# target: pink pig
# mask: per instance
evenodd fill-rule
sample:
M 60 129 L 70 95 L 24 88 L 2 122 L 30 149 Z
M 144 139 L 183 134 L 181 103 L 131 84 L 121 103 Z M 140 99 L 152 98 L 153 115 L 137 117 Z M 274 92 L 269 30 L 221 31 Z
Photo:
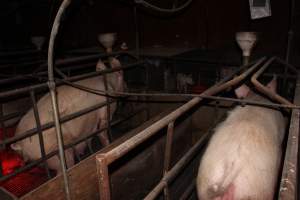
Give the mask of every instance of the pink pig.
M 284 137 L 285 127 L 285 121 L 282 114 L 278 110 L 262 107 L 248 105 L 243 107 L 239 106 L 232 110 L 229 114 L 226 120 L 217 127 L 201 160 L 198 172 L 197 181 L 197 190 L 199 199 L 204 200 L 272 200 L 274 196 L 281 159 L 281 145 Z M 243 85 L 235 91 L 238 97 L 246 97 L 246 99 L 264 102 L 269 102 L 268 100 L 254 93 L 253 94 L 247 86 Z M 275 78 L 267 85 L 271 90 L 275 92 L 277 83 Z
M 62 124 L 62 131 L 64 142 L 64 144 L 68 144 L 80 138 L 106 126 L 107 124 L 107 108 L 104 106 L 97 110 L 88 113 Z M 59 106 L 60 117 L 62 117 L 81 110 L 106 101 L 106 97 L 90 93 L 65 85 L 57 88 L 58 108 Z M 35 160 L 41 158 L 40 144 L 38 135 L 35 135 L 12 144 L 11 143 L 11 148 L 22 154 L 25 160 Z M 38 107 L 41 124 L 45 124 L 49 122 L 53 121 L 52 107 L 50 94 L 48 93 L 38 101 L 37 106 Z M 108 90 L 122 92 L 124 89 L 125 84 L 122 71 L 115 71 L 117 72 L 107 74 Z M 16 131 L 16 136 L 26 131 L 36 127 L 33 109 L 31 109 L 23 116 L 18 125 Z M 55 128 L 51 128 L 44 131 L 43 132 L 44 145 L 46 154 L 47 154 L 58 149 Z M 103 75 L 75 82 L 77 84 L 94 89 L 104 91 L 105 89 Z M 67 165 L 69 167 L 74 165 L 74 153 L 78 155 L 82 154 L 86 146 L 85 141 L 75 146 L 76 152 L 74 152 L 72 148 L 68 148 L 65 152 Z M 49 168 L 56 170 L 59 173 L 61 169 L 58 155 L 57 155 L 47 160 Z M 106 131 L 104 131 L 98 135 L 103 146 L 105 146 L 109 144 L 108 136 Z M 110 58 L 110 63 L 113 69 L 122 65 L 120 63 L 116 58 Z M 106 67 L 100 59 L 97 64 L 96 69 L 98 71 L 106 69 Z M 110 112 L 112 116 L 116 109 L 116 102 L 110 105 Z

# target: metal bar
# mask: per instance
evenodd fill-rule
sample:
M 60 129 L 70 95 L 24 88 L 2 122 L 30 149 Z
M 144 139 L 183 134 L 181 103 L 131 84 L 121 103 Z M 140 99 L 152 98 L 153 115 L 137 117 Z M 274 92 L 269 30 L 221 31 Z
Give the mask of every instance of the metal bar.
M 35 95 L 33 89 L 30 93 L 31 100 L 32 102 L 34 115 L 36 123 L 36 127 L 38 131 L 38 134 L 40 146 L 41 155 L 43 159 L 44 160 L 45 160 L 44 165 L 45 166 L 48 177 L 49 178 L 51 178 L 51 176 L 47 162 L 45 159 L 45 156 L 46 155 L 45 150 L 43 135 L 43 133 L 41 129 L 41 124 L 38 109 L 35 97 Z
M 77 81 L 88 78 L 94 77 L 96 76 L 114 72 L 122 70 L 136 67 L 145 63 L 142 61 L 138 61 L 140 62 L 137 62 L 119 67 L 113 68 L 115 69 L 109 69 L 101 71 L 88 73 L 81 75 L 76 76 L 65 79 L 68 81 L 73 81 L 71 82 Z M 22 88 L 4 92 L 0 93 L 0 98 L 1 98 L 24 93 L 28 92 L 31 90 L 35 90 L 46 89 L 48 85 L 46 84 L 48 83 L 43 83 L 41 84 L 37 84 L 33 86 L 30 86 Z M 58 85 L 62 85 L 64 82 L 61 80 L 56 80 L 56 84 Z
M 169 170 L 171 165 L 172 149 L 172 144 L 174 132 L 174 122 L 172 122 L 168 124 L 167 135 L 165 148 L 164 165 L 163 174 L 165 175 Z M 166 186 L 164 189 L 164 199 L 170 199 L 169 188 L 167 183 Z
M 68 115 L 61 118 L 60 121 L 63 123 L 69 121 L 73 119 L 81 116 L 84 114 L 91 112 L 100 108 L 106 105 L 106 101 L 105 103 L 100 103 L 85 109 L 79 111 Z M 7 139 L 3 141 L 0 142 L 3 144 L 7 144 L 12 143 L 25 138 L 33 135 L 37 133 L 38 129 L 34 128 L 27 131 L 22 134 Z M 43 131 L 50 128 L 54 127 L 54 122 L 52 121 L 41 126 L 41 130 Z M 113 100 L 110 102 L 112 103 L 115 101 Z
M 174 122 L 170 122 L 168 126 L 167 132 L 167 136 L 165 150 L 164 168 L 164 174 L 168 171 L 169 171 L 171 164 L 171 157 L 172 147 L 172 143 L 174 132 Z
M 107 106 L 106 107 L 106 113 L 107 113 L 106 117 L 108 128 L 108 129 L 107 133 L 105 137 L 109 136 L 107 137 L 109 138 L 107 138 L 110 143 L 112 140 L 111 130 L 110 119 L 111 114 L 110 111 L 110 104 L 108 103 L 110 100 L 110 98 L 108 97 L 106 97 Z M 108 90 L 107 76 L 105 74 L 103 77 L 104 80 L 105 92 L 109 91 Z
M 119 158 L 138 145 L 150 137 L 156 132 L 181 115 L 200 102 L 203 99 L 200 97 L 196 97 L 191 100 L 165 117 L 161 120 L 155 123 L 129 140 L 123 143 L 117 147 L 106 153 L 107 159 L 107 163 L 109 164 L 113 161 Z M 237 76 L 233 79 L 224 83 L 224 80 L 208 89 L 201 94 L 210 95 L 215 94 L 237 84 L 243 80 L 259 66 L 266 58 L 261 58 L 258 62 L 243 73 Z
M 100 184 L 99 182 L 100 188 L 99 186 L 100 194 L 100 199 L 103 200 L 108 200 L 111 198 L 110 194 L 110 185 L 108 167 L 106 159 L 106 157 L 100 154 L 96 156 L 97 168 L 97 175 L 98 173 L 100 178 L 99 180 Z
M 195 181 L 194 179 L 190 185 L 189 183 L 189 185 L 185 191 L 184 192 L 179 199 L 180 200 L 184 200 L 188 199 L 191 195 L 195 188 Z
M 270 66 L 270 64 L 277 58 L 273 57 L 272 57 L 251 77 L 251 81 L 257 89 L 261 92 L 265 94 L 271 98 L 283 104 L 289 105 L 293 105 L 292 103 L 283 97 L 272 91 L 268 88 L 260 83 L 257 79 L 266 69 L 266 68 Z
M 204 134 L 190 150 L 176 163 L 171 170 L 167 172 L 161 180 L 156 186 L 144 199 L 145 200 L 151 200 L 156 198 L 160 193 L 166 184 L 173 181 L 179 173 L 189 162 L 199 151 L 203 145 L 203 143 L 208 137 L 211 133 L 209 130 L 208 132 Z
M 98 166 L 98 168 L 108 168 L 108 165 L 124 155 L 128 152 L 133 149 L 140 144 L 145 141 L 164 127 L 171 122 L 174 121 L 181 115 L 199 103 L 203 99 L 199 97 L 196 97 L 191 100 L 160 120 L 156 122 L 136 135 L 125 141 L 111 150 L 102 153 L 98 155 L 100 159 L 101 158 L 105 159 L 105 162 L 98 162 L 98 165 L 104 165 L 102 166 Z M 203 94 L 208 95 L 212 95 L 224 90 L 232 86 L 237 84 L 243 80 L 259 66 L 266 58 L 261 58 L 260 60 L 244 72 L 236 77 L 229 81 L 235 74 L 232 75 L 220 81 L 220 82 L 203 92 Z M 104 178 L 102 173 L 98 173 L 99 175 L 99 182 L 100 194 L 101 200 L 110 200 L 110 195 L 109 180 L 106 173 Z M 158 186 L 154 188 L 154 191 L 158 189 L 163 189 L 165 186 L 164 180 L 170 175 L 168 174 L 174 174 L 174 169 L 176 172 L 178 165 L 182 165 L 180 161 L 171 169 L 171 171 L 167 172 L 163 179 Z M 244 69 L 249 66 L 245 66 L 236 71 L 236 73 Z M 106 188 L 105 190 L 102 188 Z
M 65 79 L 68 78 L 62 71 L 63 70 L 58 69 L 56 66 L 54 69 L 61 77 Z
M 147 96 L 170 97 L 174 96 L 191 97 L 200 97 L 204 99 L 218 100 L 235 102 L 246 105 L 249 104 L 249 105 L 253 105 L 265 107 L 281 108 L 294 109 L 300 109 L 300 105 L 289 105 L 273 103 L 266 103 L 248 100 L 243 99 L 239 99 L 224 97 L 208 95 L 202 94 L 204 93 L 198 94 L 192 94 L 174 93 L 117 93 L 120 94 L 131 96 Z M 177 101 L 169 101 L 168 99 L 168 102 L 179 102 Z M 180 102 L 181 102 L 185 100 L 180 100 Z M 184 101 L 186 101 L 190 100 L 188 99 Z
M 298 198 L 297 192 L 298 188 L 298 168 L 299 134 L 299 127 L 300 111 L 298 110 L 293 110 L 292 112 L 290 125 L 288 139 L 287 144 L 287 148 L 285 154 L 284 164 L 283 169 L 279 192 L 279 200 L 297 200 Z M 294 103 L 299 103 L 300 101 L 300 78 L 298 78 L 296 86 L 296 90 L 294 99 Z
M 8 175 L 1 177 L 0 178 L 0 182 L 4 181 L 12 177 L 33 167 L 45 161 L 44 160 L 43 158 L 40 158 L 40 159 L 30 162 L 29 164 L 23 167 L 19 168 L 14 172 Z M 64 146 L 64 148 L 65 150 L 69 148 L 71 148 L 80 143 L 98 134 L 107 129 L 107 127 L 104 127 L 104 128 L 97 130 L 94 132 L 88 135 L 81 138 L 79 138 L 75 141 Z M 111 123 L 112 126 L 114 126 L 125 121 L 139 113 L 143 111 L 143 109 L 141 109 L 136 112 L 131 114 L 127 116 L 122 119 L 117 120 Z M 58 150 L 57 150 L 45 155 L 45 159 L 49 159 L 58 153 Z M 80 158 L 79 159 L 80 161 Z
M 57 142 L 58 143 L 59 157 L 62 171 L 64 187 L 65 191 L 66 199 L 71 200 L 71 195 L 69 187 L 69 181 L 67 172 L 67 168 L 65 156 L 64 147 L 64 143 L 63 139 L 61 126 L 60 121 L 60 117 L 58 107 L 58 102 L 57 100 L 55 82 L 49 78 L 49 86 L 51 98 L 53 113 L 53 118 L 55 126 Z

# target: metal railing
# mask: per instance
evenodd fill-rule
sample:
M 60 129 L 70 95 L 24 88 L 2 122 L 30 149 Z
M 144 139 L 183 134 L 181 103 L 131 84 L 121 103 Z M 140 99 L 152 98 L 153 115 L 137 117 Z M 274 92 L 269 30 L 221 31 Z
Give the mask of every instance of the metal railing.
M 252 76 L 252 80 L 255 80 L 270 64 L 276 60 L 276 58 L 271 58 L 266 61 L 266 58 L 262 58 L 253 64 L 242 67 L 233 74 L 208 89 L 198 96 L 189 101 L 163 118 L 124 142 L 123 143 L 96 156 L 98 178 L 99 190 L 100 194 L 99 196 L 101 200 L 111 200 L 111 192 L 109 166 L 114 162 L 123 157 L 132 150 L 134 149 L 154 135 L 160 130 L 168 126 L 167 131 L 165 151 L 164 159 L 163 176 L 159 182 L 148 194 L 144 199 L 154 199 L 163 192 L 164 198 L 168 200 L 170 196 L 169 189 L 169 185 L 199 151 L 210 134 L 207 133 L 191 147 L 189 151 L 170 169 L 170 161 L 172 149 L 172 143 L 174 131 L 174 121 L 183 114 L 194 107 L 205 98 L 210 98 L 216 94 L 240 83 L 243 81 L 256 71 L 260 70 Z M 274 94 L 267 90 L 267 92 L 261 91 L 269 97 L 281 102 L 282 97 L 276 94 L 274 99 Z M 300 107 L 288 102 L 288 105 L 282 105 L 290 109 L 299 109 Z M 188 196 L 188 193 L 193 191 L 193 186 L 189 186 L 186 193 L 183 195 Z M 260 87 L 260 82 L 255 82 L 255 87 Z M 239 100 L 243 104 L 247 104 L 247 101 Z M 275 106 L 272 102 L 269 106 Z M 293 67 L 292 71 L 296 71 Z M 261 67 L 260 67 L 263 63 L 265 64 Z M 242 70 L 243 72 L 239 74 Z M 293 162 L 295 162 L 294 158 Z

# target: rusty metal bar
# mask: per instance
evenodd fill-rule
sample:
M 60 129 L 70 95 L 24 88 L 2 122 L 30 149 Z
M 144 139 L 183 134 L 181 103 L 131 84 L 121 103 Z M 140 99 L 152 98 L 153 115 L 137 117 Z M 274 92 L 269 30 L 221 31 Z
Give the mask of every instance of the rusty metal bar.
M 100 199 L 103 200 L 109 199 L 111 198 L 110 194 L 110 187 L 109 174 L 107 166 L 107 161 L 105 155 L 104 156 L 100 154 L 96 156 L 97 168 L 97 175 L 98 173 L 100 178 L 99 181 L 100 182 L 99 184 L 100 188 L 99 186 Z
M 41 155 L 44 160 L 45 160 L 44 165 L 45 166 L 48 178 L 51 178 L 50 172 L 48 166 L 48 165 L 45 158 L 46 153 L 45 152 L 45 148 L 44 144 L 43 133 L 41 128 L 41 124 L 38 110 L 37 103 L 35 97 L 35 95 L 33 89 L 30 93 L 31 100 L 32 102 L 34 115 L 36 123 L 36 127 L 38 131 L 38 134 L 40 146 Z
M 199 97 L 196 97 L 191 100 L 160 120 L 156 122 L 147 128 L 123 143 L 107 152 L 98 155 L 102 158 L 105 158 L 105 162 L 98 162 L 99 165 L 107 165 L 105 166 L 98 166 L 100 169 L 105 168 L 108 172 L 108 165 L 124 155 L 128 152 L 133 149 L 140 144 L 145 141 L 164 127 L 171 122 L 174 121 L 181 115 L 199 103 L 203 99 Z M 260 66 L 265 60 L 265 58 L 261 58 L 260 60 L 244 72 L 231 80 L 228 80 L 234 76 L 234 74 L 220 81 L 220 82 L 203 92 L 203 94 L 208 95 L 212 95 L 224 90 L 232 86 L 237 84 L 246 78 L 250 74 Z M 106 177 L 102 177 L 102 174 L 99 174 L 100 178 L 99 184 L 101 200 L 110 200 L 110 194 L 105 194 L 105 192 L 110 192 L 110 189 L 103 190 L 101 189 L 109 187 L 109 179 Z M 163 179 L 158 186 L 154 188 L 154 191 L 158 189 L 163 189 L 166 185 L 164 181 L 169 175 L 174 173 L 178 167 L 178 164 L 182 165 L 180 161 L 171 169 L 171 171 L 167 172 Z M 245 69 L 244 67 L 240 69 Z
M 165 126 L 172 121 L 173 121 L 182 114 L 200 102 L 203 99 L 200 97 L 196 97 L 191 100 L 165 117 L 161 120 L 155 123 L 129 140 L 123 143 L 117 147 L 106 153 L 107 159 L 107 163 L 109 164 L 115 160 L 119 158 L 138 145 L 150 137 L 156 132 Z M 217 93 L 237 84 L 243 80 L 259 66 L 266 58 L 262 58 L 255 64 L 243 73 L 239 75 L 231 80 L 226 82 L 222 81 L 203 92 L 202 94 L 207 95 L 212 95 Z
M 174 121 L 168 124 L 167 135 L 165 148 L 164 165 L 163 173 L 164 175 L 169 171 L 171 164 L 172 148 L 172 144 L 174 132 Z M 167 183 L 166 186 L 164 189 L 164 199 L 170 199 L 169 188 Z
M 168 170 L 169 172 L 171 161 L 172 144 L 172 143 L 174 132 L 174 121 L 168 124 L 167 135 L 165 150 L 164 168 L 164 172 L 165 174 Z
M 270 65 L 276 58 L 274 57 L 272 57 L 251 77 L 251 81 L 257 89 L 261 92 L 265 94 L 274 100 L 275 100 L 283 104 L 289 105 L 293 105 L 292 103 L 283 97 L 274 92 L 273 92 L 268 88 L 260 83 L 257 79 Z
M 297 200 L 298 198 L 297 189 L 298 191 L 298 168 L 299 134 L 299 128 L 300 110 L 293 110 L 292 112 L 290 125 L 288 139 L 287 144 L 287 148 L 285 154 L 284 164 L 283 168 L 282 177 L 280 185 L 279 196 L 279 200 Z M 295 104 L 299 104 L 300 100 L 300 78 L 298 78 L 296 86 L 296 90 L 295 94 L 294 101 Z

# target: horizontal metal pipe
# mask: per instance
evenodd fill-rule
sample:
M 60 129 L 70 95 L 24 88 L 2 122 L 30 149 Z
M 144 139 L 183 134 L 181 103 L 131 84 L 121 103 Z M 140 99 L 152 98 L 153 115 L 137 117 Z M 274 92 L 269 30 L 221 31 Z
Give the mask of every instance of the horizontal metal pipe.
M 45 161 L 54 156 L 58 153 L 58 150 L 54 151 L 45 155 L 44 159 L 42 158 L 39 159 L 31 162 L 25 166 L 18 169 L 14 172 L 11 174 L 1 177 L 0 178 L 0 182 L 8 179 L 15 176 L 15 175 L 25 171 Z M 105 128 L 99 129 L 88 135 L 83 137 L 79 138 L 71 143 L 64 145 L 64 150 L 71 148 L 82 142 L 87 140 L 92 137 L 104 131 L 105 129 L 106 131 L 108 127 L 106 126 Z M 125 121 L 143 111 L 144 111 L 144 108 L 142 108 L 131 114 L 120 119 L 116 120 L 111 123 L 111 126 L 116 126 L 116 125 Z
M 100 75 L 101 75 L 118 71 L 125 69 L 134 68 L 132 67 L 137 67 L 140 65 L 144 64 L 144 62 L 143 61 L 139 61 L 131 64 L 125 65 L 124 66 L 112 69 L 109 69 L 97 72 L 93 72 L 77 76 L 71 77 L 65 80 L 70 81 L 72 81 L 71 82 L 93 77 Z M 31 90 L 39 90 L 48 88 L 47 82 L 35 85 L 13 90 L 0 93 L 0 98 L 8 97 L 11 96 L 19 94 L 23 94 L 30 91 Z M 63 83 L 63 81 L 61 80 L 57 80 L 57 85 L 62 85 Z
M 93 106 L 79 111 L 68 115 L 61 118 L 60 121 L 62 123 L 69 121 L 73 119 L 81 116 L 88 113 L 98 109 L 107 105 L 106 102 L 102 102 L 104 103 L 100 103 Z M 7 144 L 15 142 L 26 138 L 36 134 L 38 130 L 37 128 L 34 128 L 29 130 L 19 135 L 7 139 L 0 142 L 0 144 Z M 53 121 L 42 125 L 41 128 L 42 131 L 54 127 L 54 123 Z M 110 103 L 112 103 L 116 101 L 117 100 L 111 100 Z
M 158 131 L 164 127 L 172 121 L 176 120 L 179 116 L 200 102 L 203 99 L 200 97 L 196 97 L 191 100 L 160 120 L 141 132 L 110 151 L 105 153 L 107 160 L 108 165 L 115 160 L 119 158 L 138 145 L 150 137 Z M 238 83 L 244 79 L 258 67 L 266 58 L 262 58 L 255 64 L 247 70 L 238 76 L 229 81 L 224 83 L 224 80 L 208 89 L 201 94 L 208 95 L 212 95 L 217 93 Z
M 279 108 L 296 109 L 300 109 L 300 105 L 289 105 L 273 103 L 267 103 L 254 101 L 243 99 L 237 99 L 233 98 L 216 96 L 200 94 L 192 94 L 172 93 L 146 93 L 120 92 L 121 93 L 118 92 L 114 93 L 120 95 L 133 96 L 141 96 L 160 97 L 179 97 L 177 96 L 186 97 L 200 97 L 204 99 L 219 100 L 226 101 L 235 102 L 246 105 L 255 105 L 265 107 Z M 172 101 L 168 100 L 168 102 L 181 102 L 185 100 L 176 100 Z M 165 102 L 162 100 L 158 102 Z M 143 102 L 147 102 L 148 101 L 143 101 Z
M 203 98 L 197 97 L 194 98 L 163 118 L 129 139 L 122 143 L 118 146 L 104 153 L 98 154 L 98 158 L 106 161 L 101 163 L 99 159 L 97 168 L 108 173 L 98 173 L 99 177 L 99 184 L 100 198 L 103 200 L 110 200 L 110 183 L 108 172 L 108 165 L 124 155 L 131 150 L 149 138 L 156 133 L 161 129 L 171 122 L 174 121 L 181 115 L 187 111 L 200 102 Z M 247 65 L 239 69 L 233 74 L 225 78 L 215 85 L 203 92 L 204 95 L 212 95 L 219 92 L 240 82 L 256 69 L 263 61 L 264 63 L 265 58 L 261 58 L 260 60 L 244 72 L 238 76 L 230 80 L 233 76 L 242 70 L 246 69 L 249 66 Z M 154 189 L 153 191 L 162 189 L 166 186 L 166 182 L 162 181 Z M 165 174 L 164 178 L 169 174 L 173 174 L 175 167 L 178 166 L 178 163 L 181 164 L 180 160 L 167 174 Z

